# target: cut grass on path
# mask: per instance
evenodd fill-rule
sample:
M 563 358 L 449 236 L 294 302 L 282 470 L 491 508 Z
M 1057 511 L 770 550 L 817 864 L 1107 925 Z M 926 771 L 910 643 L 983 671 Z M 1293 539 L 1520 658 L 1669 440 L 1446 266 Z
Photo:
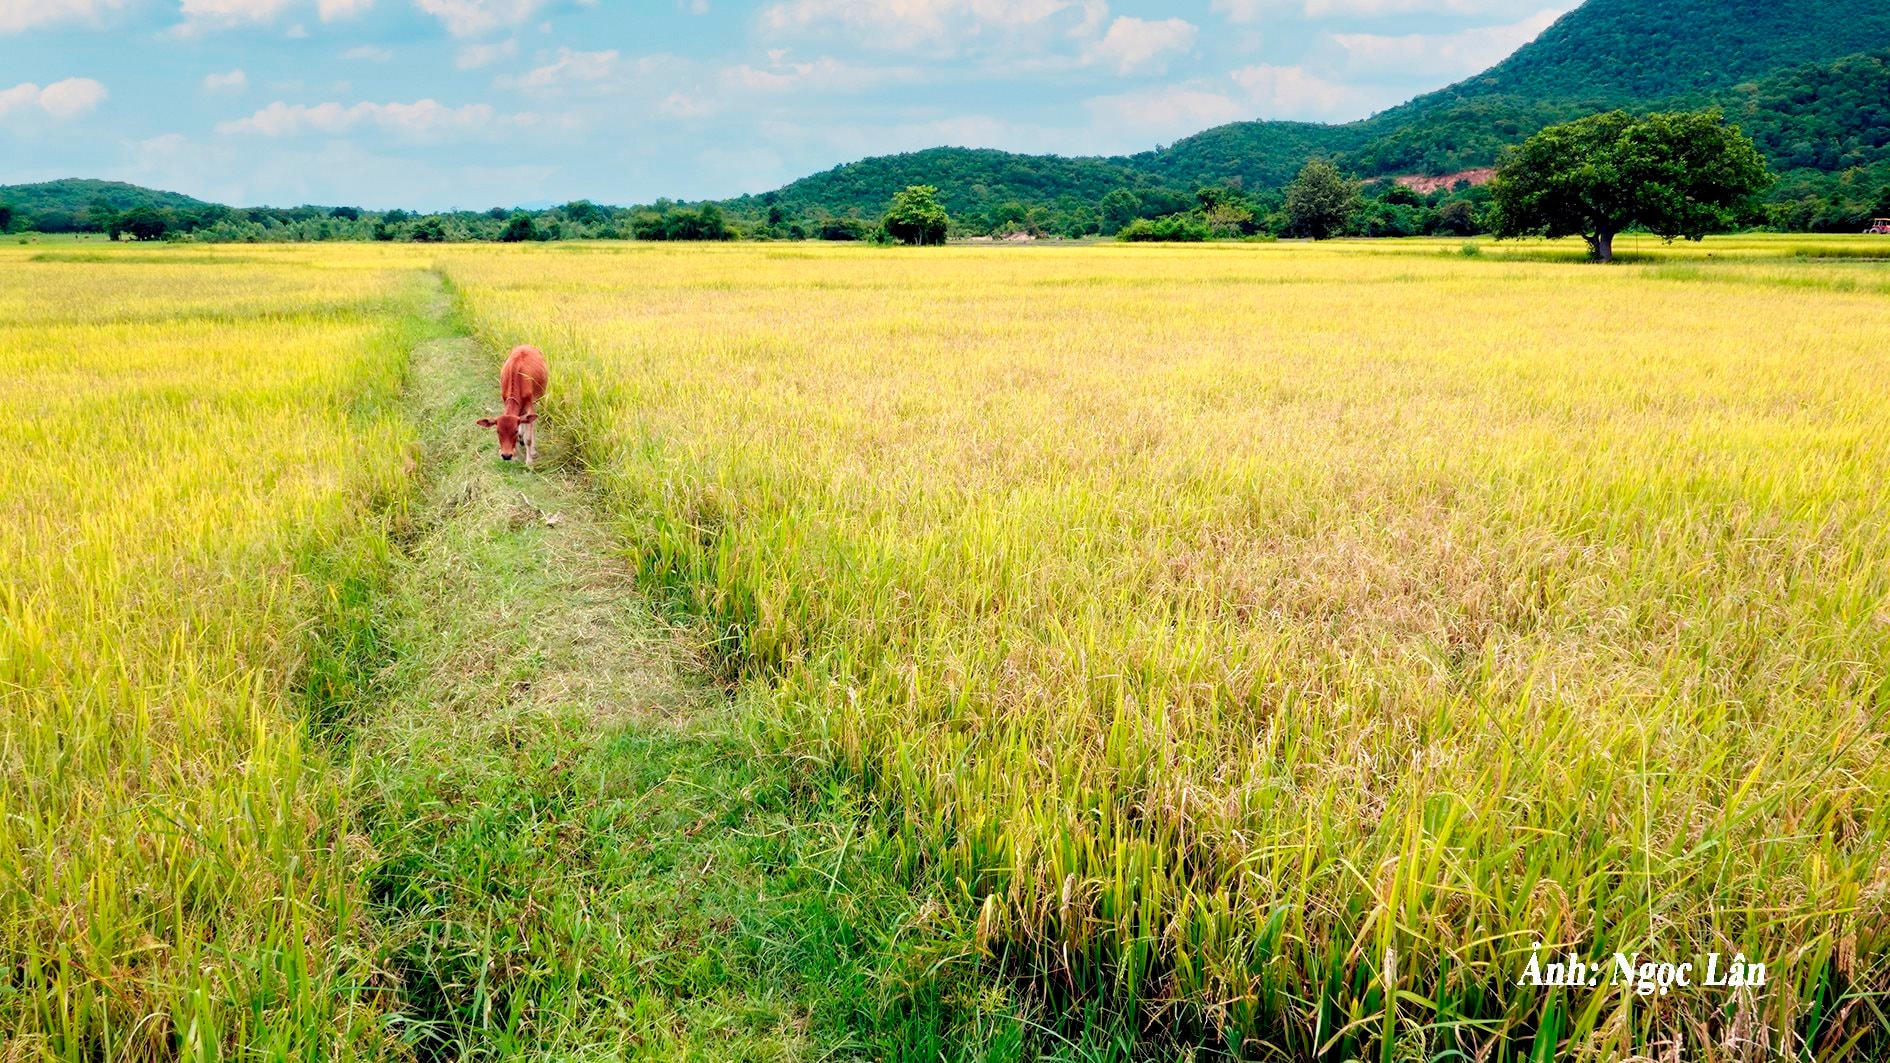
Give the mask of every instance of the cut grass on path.
M 660 620 L 634 586 L 554 425 L 547 425 L 536 469 L 499 462 L 490 435 L 471 424 L 494 398 L 497 357 L 461 335 L 431 339 L 416 350 L 409 399 L 425 452 L 413 537 L 386 600 L 382 707 L 354 733 L 353 754 L 372 897 L 382 922 L 385 977 L 401 1005 L 392 1023 L 423 1059 L 538 1058 L 761 1059 L 838 1058 L 1017 1059 L 1026 1038 L 1007 1001 L 974 992 L 978 966 L 966 932 L 885 872 L 893 859 L 845 792 L 797 793 L 787 764 L 759 749 L 725 692 L 702 682 L 686 640 Z

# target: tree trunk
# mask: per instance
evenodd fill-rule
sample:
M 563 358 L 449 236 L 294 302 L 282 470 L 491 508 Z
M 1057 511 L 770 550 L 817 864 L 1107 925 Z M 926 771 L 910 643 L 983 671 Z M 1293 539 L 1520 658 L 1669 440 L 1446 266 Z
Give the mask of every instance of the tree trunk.
M 1596 259 L 1602 263 L 1612 262 L 1612 239 L 1615 234 L 1611 231 L 1602 230 L 1597 233 L 1593 242 Z

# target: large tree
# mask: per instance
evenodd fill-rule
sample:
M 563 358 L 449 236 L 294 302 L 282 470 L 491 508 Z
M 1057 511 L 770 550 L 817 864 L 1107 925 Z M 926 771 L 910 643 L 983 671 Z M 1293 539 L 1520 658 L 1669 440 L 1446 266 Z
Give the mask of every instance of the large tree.
M 1637 224 L 1669 241 L 1680 236 L 1695 240 L 1731 222 L 1735 208 L 1775 180 L 1748 136 L 1725 123 L 1719 111 L 1654 113 L 1639 118 L 1619 110 L 1548 127 L 1506 154 L 1492 183 L 1491 229 L 1498 237 L 1581 235 L 1598 261 L 1611 261 L 1613 236 Z
M 0 233 L 4 233 L 10 228 L 13 218 L 14 212 L 11 205 L 0 201 Z
M 1114 188 L 1100 199 L 1101 230 L 1104 235 L 1113 235 L 1139 217 L 1142 206 L 1140 198 L 1135 192 L 1125 188 Z
M 499 242 L 514 243 L 530 242 L 539 238 L 532 217 L 522 211 L 512 215 L 500 232 L 497 238 Z
M 1340 232 L 1349 217 L 1361 206 L 1358 182 L 1346 178 L 1331 161 L 1313 158 L 1304 165 L 1295 179 L 1287 185 L 1282 210 L 1289 233 L 1323 239 Z
M 915 185 L 894 194 L 890 208 L 884 219 L 885 230 L 892 238 L 909 245 L 935 245 L 944 243 L 950 219 L 937 199 L 938 189 L 930 185 Z

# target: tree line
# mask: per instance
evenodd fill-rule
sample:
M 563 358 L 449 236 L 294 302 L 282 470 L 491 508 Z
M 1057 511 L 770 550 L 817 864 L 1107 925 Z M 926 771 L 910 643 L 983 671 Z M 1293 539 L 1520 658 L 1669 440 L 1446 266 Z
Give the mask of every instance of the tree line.
M 1505 153 L 1494 181 L 1421 191 L 1394 180 L 1359 180 L 1330 159 L 1312 159 L 1282 188 L 1249 192 L 1236 179 L 1184 193 L 1164 187 L 1112 187 L 1092 203 L 1002 204 L 953 216 L 942 205 L 938 185 L 919 183 L 896 193 L 879 216 L 843 215 L 783 203 L 778 196 L 744 197 L 741 214 L 714 203 L 657 202 L 623 209 L 579 199 L 551 209 L 416 214 L 396 209 L 377 213 L 353 208 L 114 207 L 100 202 L 65 220 L 68 231 L 95 231 L 115 239 L 232 242 L 354 240 L 426 242 L 524 242 L 595 239 L 681 241 L 808 240 L 935 244 L 954 238 L 1029 236 L 1182 242 L 1229 238 L 1582 235 L 1599 258 L 1609 258 L 1613 236 L 1632 227 L 1672 239 L 1737 228 L 1860 230 L 1874 217 L 1890 217 L 1890 161 L 1838 180 L 1841 212 L 1809 190 L 1764 203 L 1758 197 L 1777 181 L 1752 140 L 1713 110 L 1634 116 L 1620 110 L 1549 126 Z M 0 231 L 21 223 L 18 213 L 0 203 Z M 46 212 L 28 221 L 48 230 Z

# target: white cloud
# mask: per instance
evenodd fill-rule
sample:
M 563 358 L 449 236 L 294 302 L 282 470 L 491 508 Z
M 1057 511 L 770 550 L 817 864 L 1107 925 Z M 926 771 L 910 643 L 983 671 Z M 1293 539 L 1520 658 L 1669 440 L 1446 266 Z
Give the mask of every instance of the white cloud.
M 475 36 L 520 25 L 530 19 L 544 0 L 415 0 L 420 10 L 441 20 L 453 36 Z
M 347 140 L 325 140 L 303 146 L 284 144 L 264 152 L 243 141 L 213 138 L 198 141 L 170 133 L 139 142 L 128 159 L 128 171 L 114 175 L 146 185 L 174 189 L 217 202 L 248 205 L 319 202 L 352 204 L 377 209 L 396 207 L 411 209 L 483 208 L 531 197 L 575 198 L 589 189 L 556 188 L 558 167 L 535 159 L 525 163 L 495 156 L 489 164 L 449 165 L 407 152 L 383 156 Z
M 862 66 L 845 63 L 829 57 L 803 63 L 787 63 L 780 52 L 771 53 L 772 65 L 764 69 L 745 64 L 722 71 L 723 80 L 730 88 L 741 91 L 775 94 L 798 91 L 829 92 L 856 92 L 893 82 L 915 80 L 919 74 L 909 68 Z
M 249 134 L 278 138 L 310 133 L 339 136 L 366 126 L 409 140 L 432 140 L 485 132 L 501 126 L 517 126 L 532 121 L 529 115 L 500 115 L 486 103 L 450 107 L 428 98 L 411 103 L 358 103 L 351 105 L 329 102 L 309 106 L 276 101 L 244 118 L 217 124 L 216 131 L 222 134 Z
M 320 19 L 325 22 L 354 17 L 364 13 L 372 8 L 374 0 L 319 0 L 318 11 Z
M 98 24 L 107 13 L 116 11 L 124 6 L 124 0 L 0 0 L 0 33 L 16 32 L 36 26 L 64 21 L 82 20 Z
M 515 57 L 517 50 L 517 40 L 512 37 L 501 42 L 490 44 L 469 44 L 462 47 L 457 54 L 455 60 L 455 68 L 462 70 L 473 70 Z
M 187 26 L 226 25 L 269 21 L 290 5 L 288 0 L 182 0 L 180 9 Z
M 1129 132 L 1159 139 L 1173 138 L 1194 133 L 1208 127 L 1253 116 L 1245 105 L 1228 94 L 1208 88 L 1176 85 L 1090 99 L 1086 104 L 1096 125 L 1115 131 Z
M 1302 66 L 1253 65 L 1230 72 L 1224 79 L 1207 79 L 1090 99 L 1086 104 L 1096 131 L 1105 136 L 1133 135 L 1158 140 L 1178 138 L 1227 122 L 1258 119 L 1344 120 L 1368 114 L 1376 100 L 1367 90 L 1319 76 Z
M 1501 16 L 1515 17 L 1527 14 L 1539 6 L 1539 0 L 1305 0 L 1304 11 L 1311 18 L 1341 17 L 1372 18 L 1400 15 Z
M 617 71 L 621 53 L 614 49 L 595 52 L 582 52 L 560 47 L 555 60 L 519 76 L 498 79 L 503 87 L 533 90 L 542 90 L 569 83 L 594 83 L 608 79 Z
M 1463 17 L 1485 16 L 1518 17 L 1532 11 L 1539 6 L 1539 0 L 1211 0 L 1210 10 L 1225 16 L 1228 21 L 1241 24 L 1257 22 L 1270 15 L 1293 15 L 1313 19 L 1337 18 L 1370 19 L 1401 15 L 1437 15 Z
M 1247 23 L 1259 21 L 1264 14 L 1275 12 L 1285 8 L 1289 10 L 1299 5 L 1295 3 L 1282 3 L 1278 0 L 1211 0 L 1210 8 L 1212 12 L 1224 15 L 1229 21 L 1237 23 Z
M 205 90 L 212 92 L 222 92 L 239 93 L 247 89 L 248 81 L 246 73 L 240 69 L 235 69 L 225 73 L 211 73 L 205 76 L 202 83 Z
M 0 91 L 0 119 L 14 113 L 37 109 L 57 120 L 69 120 L 92 112 L 109 94 L 101 82 L 88 78 L 68 78 L 42 87 L 33 83 L 24 83 Z
M 773 31 L 808 31 L 836 28 L 849 32 L 863 45 L 901 50 L 920 47 L 949 50 L 959 43 L 972 38 L 1002 38 L 1027 30 L 1039 31 L 1053 27 L 1053 20 L 1067 12 L 1081 12 L 1088 26 L 1096 5 L 1068 0 L 783 0 L 764 9 L 760 18 L 764 28 Z
M 391 61 L 395 54 L 388 48 L 371 45 L 362 45 L 347 50 L 340 55 L 343 60 L 382 63 Z
M 658 109 L 667 116 L 674 118 L 695 118 L 714 113 L 719 109 L 719 104 L 712 100 L 675 90 L 658 103 Z
M 1414 34 L 1394 36 L 1370 34 L 1332 34 L 1332 39 L 1345 50 L 1350 69 L 1382 75 L 1434 76 L 1454 79 L 1483 70 L 1535 38 L 1567 9 L 1543 9 L 1516 23 L 1468 29 L 1448 34 Z
M 1275 119 L 1340 119 L 1356 117 L 1369 110 L 1371 101 L 1364 92 L 1353 86 L 1319 77 L 1301 66 L 1263 65 L 1242 68 L 1231 73 L 1230 77 L 1242 90 L 1251 107 L 1252 117 Z
M 1198 27 L 1180 18 L 1151 21 L 1124 16 L 1114 20 L 1100 41 L 1093 46 L 1091 53 L 1093 57 L 1123 74 L 1165 68 L 1168 55 L 1190 51 L 1195 41 Z

